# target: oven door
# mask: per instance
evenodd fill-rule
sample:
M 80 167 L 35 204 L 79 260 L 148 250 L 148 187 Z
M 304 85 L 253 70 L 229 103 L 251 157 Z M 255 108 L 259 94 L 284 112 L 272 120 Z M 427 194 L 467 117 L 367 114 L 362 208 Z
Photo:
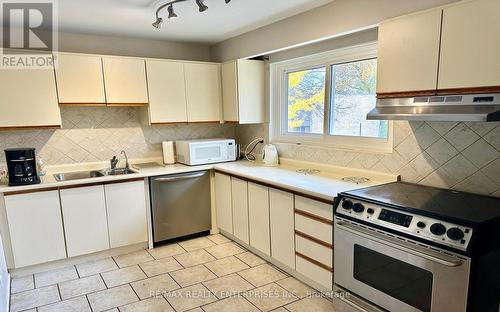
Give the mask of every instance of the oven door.
M 453 311 L 466 311 L 470 264 L 470 259 L 446 255 L 388 235 L 344 221 L 336 219 L 335 232 L 334 283 L 382 308 L 396 312 L 410 312 L 419 311 L 430 312 Z

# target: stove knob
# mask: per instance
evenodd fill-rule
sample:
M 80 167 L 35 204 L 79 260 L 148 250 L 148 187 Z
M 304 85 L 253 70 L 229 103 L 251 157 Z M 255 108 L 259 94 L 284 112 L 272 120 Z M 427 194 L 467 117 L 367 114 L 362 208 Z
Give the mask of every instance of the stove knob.
M 350 200 L 343 200 L 342 205 L 343 208 L 347 210 L 353 209 L 352 208 L 353 206 L 353 202 Z
M 367 210 L 368 215 L 369 214 L 374 214 L 375 211 L 373 210 L 375 209 L 369 208 Z
M 417 223 L 417 227 L 421 229 L 423 229 L 427 226 L 426 225 L 424 222 L 420 221 Z
M 450 228 L 447 232 L 447 236 L 452 240 L 457 241 L 462 240 L 464 237 L 464 233 L 461 229 L 454 227 L 455 228 Z
M 435 235 L 440 236 L 446 233 L 446 228 L 443 224 L 437 223 L 435 223 L 431 225 L 430 229 L 431 233 Z
M 354 204 L 352 209 L 353 209 L 354 212 L 358 213 L 362 213 L 365 209 L 364 205 L 360 203 L 355 203 L 357 204 Z

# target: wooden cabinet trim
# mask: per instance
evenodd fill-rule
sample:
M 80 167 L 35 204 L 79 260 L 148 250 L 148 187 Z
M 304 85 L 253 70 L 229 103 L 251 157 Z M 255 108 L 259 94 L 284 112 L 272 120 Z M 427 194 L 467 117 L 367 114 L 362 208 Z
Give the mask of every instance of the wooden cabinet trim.
M 262 182 L 245 177 L 236 174 L 228 173 L 227 172 L 216 169 L 214 169 L 215 172 L 243 180 L 264 186 L 283 191 L 291 193 L 295 195 L 303 197 L 320 202 L 327 204 L 333 205 L 334 201 L 334 199 L 330 200 L 314 196 L 307 194 L 282 187 L 267 183 Z
M 300 252 L 295 251 L 296 256 L 297 256 L 309 262 L 326 270 L 330 272 L 333 272 L 333 268 L 330 267 L 318 261 L 300 253 Z
M 127 179 L 112 181 L 107 181 L 103 183 L 104 185 L 115 184 L 126 183 L 131 182 L 144 181 L 145 178 L 129 178 L 131 179 Z
M 0 127 L 0 131 L 5 131 L 20 130 L 24 130 L 43 129 L 59 129 L 63 127 L 60 125 L 41 125 L 39 126 L 16 126 Z
M 294 209 L 294 212 L 297 214 L 313 220 L 326 224 L 331 225 L 333 225 L 333 221 L 313 214 L 299 209 Z
M 106 106 L 117 107 L 141 107 L 146 106 L 149 104 L 145 102 L 143 103 L 107 103 Z
M 500 93 L 500 86 L 486 86 L 482 87 L 461 88 L 443 89 L 438 89 L 437 91 L 437 95 L 452 95 L 467 94 L 471 94 L 492 93 Z
M 71 103 L 67 102 L 59 102 L 59 105 L 62 106 L 66 106 L 71 107 L 75 106 L 84 107 L 105 107 L 106 105 L 106 103 L 79 103 L 75 102 Z
M 102 182 L 95 182 L 91 183 L 83 184 L 79 184 L 63 186 L 58 187 L 59 190 L 70 189 L 86 187 L 88 187 L 101 185 L 105 184 Z
M 42 192 L 59 190 L 59 188 L 57 187 L 48 187 L 46 188 L 31 189 L 27 190 L 11 191 L 3 193 L 4 196 L 20 195 L 25 194 L 37 193 Z
M 311 241 L 327 248 L 333 249 L 333 245 L 318 239 L 314 237 L 300 231 L 296 230 L 295 229 L 295 234 L 307 240 Z
M 416 97 L 429 96 L 433 96 L 437 95 L 437 90 L 420 90 L 418 91 L 413 91 L 397 92 L 377 93 L 377 97 L 378 99 L 399 98 L 407 98 Z

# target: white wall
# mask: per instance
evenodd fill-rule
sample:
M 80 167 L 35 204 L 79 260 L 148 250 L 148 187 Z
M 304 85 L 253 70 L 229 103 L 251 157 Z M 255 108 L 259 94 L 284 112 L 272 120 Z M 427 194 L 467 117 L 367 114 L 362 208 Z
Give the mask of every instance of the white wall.
M 457 1 L 458 0 L 336 0 L 331 3 L 258 29 L 230 39 L 212 46 L 212 59 L 216 61 L 225 61 L 238 58 L 250 57 L 265 54 L 287 48 L 327 39 L 361 30 L 375 27 L 379 23 L 386 19 Z

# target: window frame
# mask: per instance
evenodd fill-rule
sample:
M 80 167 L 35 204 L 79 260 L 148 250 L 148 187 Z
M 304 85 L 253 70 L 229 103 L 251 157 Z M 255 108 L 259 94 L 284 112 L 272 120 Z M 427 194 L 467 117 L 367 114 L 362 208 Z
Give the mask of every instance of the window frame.
M 330 118 L 332 65 L 334 65 L 377 58 L 377 42 L 371 42 L 365 44 L 348 47 L 312 55 L 274 63 L 270 63 L 270 91 L 271 99 L 270 138 L 272 142 L 329 147 L 354 151 L 364 152 L 391 153 L 393 149 L 393 122 L 388 120 L 388 139 L 383 139 L 370 137 L 352 136 L 330 135 Z M 288 98 L 287 73 L 322 67 L 326 68 L 323 130 L 323 134 L 288 132 L 288 117 L 287 112 Z

